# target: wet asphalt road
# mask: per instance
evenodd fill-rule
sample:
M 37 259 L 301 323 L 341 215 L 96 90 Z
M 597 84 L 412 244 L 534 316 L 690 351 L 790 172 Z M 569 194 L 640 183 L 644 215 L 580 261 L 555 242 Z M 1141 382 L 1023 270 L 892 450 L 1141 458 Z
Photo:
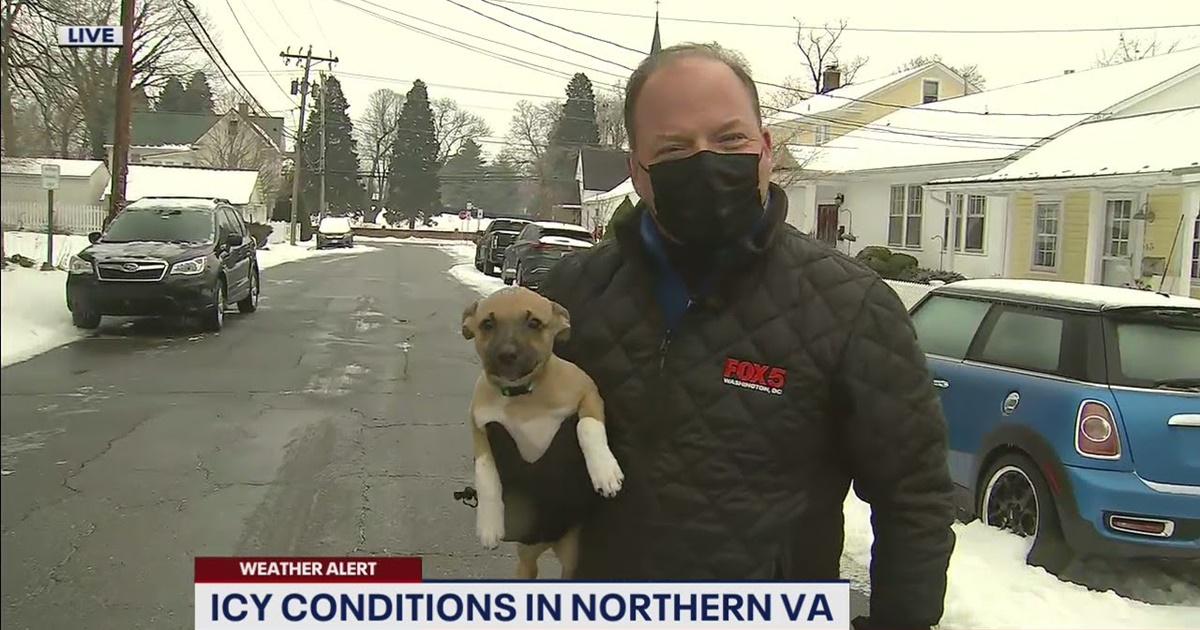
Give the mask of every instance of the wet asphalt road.
M 489 553 L 475 541 L 472 510 L 453 501 L 452 493 L 471 481 L 469 438 L 464 416 L 477 368 L 471 348 L 459 335 L 461 308 L 477 295 L 444 273 L 455 262 L 441 249 L 412 245 L 379 245 L 378 252 L 310 259 L 264 270 L 264 293 L 257 314 L 228 316 L 222 333 L 211 334 L 151 320 L 107 323 L 94 335 L 0 371 L 3 475 L 0 499 L 4 628 L 190 628 L 192 624 L 192 557 L 199 555 L 421 555 L 428 578 L 510 577 L 516 564 L 510 545 Z M 543 558 L 543 573 L 557 578 L 556 562 Z M 410 343 L 407 365 L 401 345 Z

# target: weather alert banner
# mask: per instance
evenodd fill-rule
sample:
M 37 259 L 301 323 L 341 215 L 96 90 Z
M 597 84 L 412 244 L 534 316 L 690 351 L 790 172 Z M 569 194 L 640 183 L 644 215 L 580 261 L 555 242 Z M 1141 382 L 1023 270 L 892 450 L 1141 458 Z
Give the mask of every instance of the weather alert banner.
M 226 558 L 208 557 L 195 559 L 195 629 L 202 630 L 225 628 L 259 629 L 400 628 L 522 629 L 675 628 L 827 628 L 850 629 L 849 582 L 685 582 L 475 581 L 422 580 L 420 558 Z

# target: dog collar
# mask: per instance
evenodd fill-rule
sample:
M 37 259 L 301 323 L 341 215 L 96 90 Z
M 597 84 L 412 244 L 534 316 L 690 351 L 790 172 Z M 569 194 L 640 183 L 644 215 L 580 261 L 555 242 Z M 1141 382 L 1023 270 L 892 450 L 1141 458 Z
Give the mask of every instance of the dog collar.
M 515 386 L 502 386 L 499 388 L 502 395 L 506 397 L 511 397 L 525 395 L 531 393 L 533 389 L 532 381 L 523 385 Z

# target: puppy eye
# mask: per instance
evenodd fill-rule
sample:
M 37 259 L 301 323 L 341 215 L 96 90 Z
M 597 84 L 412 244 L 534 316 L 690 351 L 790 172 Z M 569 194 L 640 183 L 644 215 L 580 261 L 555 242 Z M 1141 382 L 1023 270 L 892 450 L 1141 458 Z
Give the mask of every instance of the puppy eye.
M 485 331 L 489 331 L 493 329 L 495 324 L 493 320 L 489 318 L 484 320 L 480 323 L 480 328 Z
M 534 330 L 540 329 L 543 325 L 542 321 L 536 318 L 530 318 L 527 323 L 528 327 Z

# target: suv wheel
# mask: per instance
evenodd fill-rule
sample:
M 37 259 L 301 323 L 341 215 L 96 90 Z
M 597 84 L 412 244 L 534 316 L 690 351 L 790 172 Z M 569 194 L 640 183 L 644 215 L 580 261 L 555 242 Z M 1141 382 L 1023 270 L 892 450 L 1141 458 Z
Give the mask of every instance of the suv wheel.
M 524 286 L 523 280 L 521 272 L 522 271 L 522 267 L 520 262 L 518 262 L 515 269 L 514 274 L 514 283 L 518 286 Z
M 248 295 L 238 302 L 238 308 L 240 312 L 246 314 L 255 312 L 257 308 L 260 292 L 260 288 L 257 268 L 255 266 L 251 271 L 249 279 L 250 284 Z
M 223 327 L 224 319 L 224 313 L 226 305 L 226 290 L 224 280 L 218 280 L 215 290 L 216 298 L 214 306 L 202 316 L 202 321 L 205 329 L 209 331 L 216 332 L 220 331 Z
M 1054 574 L 1061 572 L 1071 562 L 1073 554 L 1064 538 L 1054 500 L 1045 481 L 1034 462 L 1024 455 L 1014 453 L 1000 457 L 991 467 L 983 481 L 979 501 L 979 512 L 982 523 L 1034 540 L 1026 559 L 1029 564 L 1041 567 Z
M 78 328 L 90 330 L 98 328 L 101 321 L 101 316 L 95 313 L 80 310 L 76 310 L 71 313 L 73 325 Z
M 500 276 L 502 281 L 505 285 L 512 285 L 514 281 L 507 273 L 502 263 Z
M 486 270 L 484 259 L 481 255 L 483 250 L 477 246 L 475 254 L 475 259 L 474 263 L 477 270 L 481 272 L 487 273 L 487 268 Z

